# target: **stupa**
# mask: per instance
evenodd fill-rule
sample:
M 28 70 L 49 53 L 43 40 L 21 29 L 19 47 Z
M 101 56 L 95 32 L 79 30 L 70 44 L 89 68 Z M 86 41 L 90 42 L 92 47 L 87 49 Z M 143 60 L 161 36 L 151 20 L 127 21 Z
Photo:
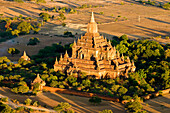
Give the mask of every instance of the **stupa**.
M 30 61 L 30 58 L 27 56 L 25 51 L 24 50 L 23 56 L 20 57 L 26 61 Z
M 34 84 L 38 83 L 39 85 L 39 86 L 38 90 L 42 90 L 44 88 L 42 87 L 46 85 L 45 81 L 43 81 L 40 77 L 38 73 L 37 76 L 31 84 L 31 88 L 33 91 L 34 87 Z
M 87 26 L 87 31 L 84 36 L 80 36 L 82 37 L 76 41 L 74 41 L 72 48 L 72 56 L 70 57 L 67 52 L 67 50 L 64 56 L 61 54 L 59 61 L 56 59 L 54 66 L 54 70 L 57 71 L 61 71 L 65 72 L 69 75 L 71 75 L 74 73 L 83 72 L 90 76 L 94 76 L 96 79 L 105 78 L 105 77 L 109 78 L 113 78 L 113 79 L 120 76 L 124 76 L 127 77 L 128 72 L 134 72 L 136 68 L 133 61 L 131 62 L 128 56 L 126 60 L 123 55 L 123 53 L 121 57 L 119 51 L 114 48 L 116 47 L 112 47 L 110 40 L 109 41 L 98 33 L 98 29 L 97 24 L 95 21 L 93 12 L 92 12 L 90 24 L 89 22 Z

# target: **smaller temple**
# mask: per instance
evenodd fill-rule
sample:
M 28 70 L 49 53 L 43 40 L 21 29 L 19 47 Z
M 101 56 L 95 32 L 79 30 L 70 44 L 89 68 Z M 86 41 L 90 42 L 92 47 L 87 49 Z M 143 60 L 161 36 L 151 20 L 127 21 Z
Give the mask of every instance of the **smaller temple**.
M 30 58 L 27 56 L 25 51 L 24 50 L 23 56 L 20 57 L 26 61 L 30 61 Z
M 40 77 L 38 73 L 37 76 L 31 84 L 31 88 L 33 91 L 34 87 L 34 84 L 39 83 L 40 84 L 38 90 L 42 90 L 44 88 L 42 87 L 46 85 L 45 81 L 43 81 Z

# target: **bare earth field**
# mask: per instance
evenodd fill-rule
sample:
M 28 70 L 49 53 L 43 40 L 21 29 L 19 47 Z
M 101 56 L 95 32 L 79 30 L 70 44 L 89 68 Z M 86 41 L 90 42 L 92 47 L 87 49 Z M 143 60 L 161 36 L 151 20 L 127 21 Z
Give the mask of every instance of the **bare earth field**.
M 145 101 L 147 102 L 142 103 L 143 106 L 146 111 L 153 113 L 170 113 L 170 94 L 166 94 L 168 95 L 165 95 L 152 99 Z
M 46 104 L 48 108 L 50 108 L 57 105 L 60 102 L 68 102 L 76 112 L 89 113 L 96 113 L 104 109 L 110 109 L 115 113 L 125 113 L 124 106 L 119 103 L 110 101 L 105 101 L 103 100 L 101 104 L 96 106 L 91 105 L 88 101 L 89 98 L 76 96 L 72 95 L 63 94 L 59 93 L 54 93 L 46 92 L 40 93 L 36 96 L 32 96 L 20 95 L 12 93 L 9 89 L 9 88 L 0 87 L 0 94 L 7 96 L 11 99 L 16 99 L 20 101 L 18 102 L 24 103 L 24 100 L 28 98 L 29 98 L 35 101 L 39 101 L 42 106 Z M 170 94 L 168 94 L 152 99 L 148 100 L 142 103 L 143 106 L 145 110 L 151 113 L 169 113 L 170 111 Z
M 20 50 L 21 52 L 20 54 L 15 56 L 12 60 L 18 60 L 23 50 L 27 51 L 28 55 L 34 55 L 38 53 L 38 51 L 46 46 L 50 46 L 51 44 L 56 43 L 61 41 L 63 44 L 68 43 L 72 43 L 74 39 L 70 38 L 65 38 L 54 36 L 55 35 L 63 35 L 64 31 L 71 31 L 73 34 L 78 33 L 79 36 L 86 31 L 86 26 L 90 19 L 91 12 L 91 8 L 77 9 L 76 7 L 80 6 L 83 4 L 101 5 L 104 7 L 98 7 L 93 9 L 95 16 L 96 22 L 102 23 L 98 25 L 100 33 L 108 38 L 112 38 L 114 35 L 119 36 L 126 34 L 133 39 L 139 39 L 142 37 L 146 38 L 160 35 L 164 38 L 166 36 L 170 36 L 170 10 L 165 10 L 161 8 L 155 6 L 143 5 L 133 1 L 134 0 L 86 0 L 82 1 L 78 0 L 55 0 L 52 2 L 49 0 L 45 3 L 37 4 L 33 2 L 21 3 L 11 2 L 0 0 L 0 14 L 4 14 L 4 16 L 11 17 L 22 15 L 31 17 L 38 18 L 38 14 L 42 12 L 42 8 L 52 7 L 56 6 L 57 7 L 72 7 L 79 11 L 75 14 L 66 14 L 67 19 L 65 21 L 67 25 L 66 27 L 62 27 L 60 22 L 58 20 L 54 20 L 46 23 L 40 32 L 40 34 L 48 34 L 54 37 L 39 35 L 31 35 L 21 36 L 18 38 L 0 44 L 0 52 L 1 50 L 0 56 L 8 56 L 10 59 L 10 55 L 5 51 L 10 47 L 14 47 Z M 28 43 L 29 38 L 34 37 L 32 36 L 40 38 L 40 44 L 33 46 L 26 46 L 27 41 Z M 161 39 L 152 39 L 162 43 L 170 43 L 170 39 L 165 39 L 159 38 Z M 46 12 L 57 17 L 58 13 L 50 12 Z M 116 23 L 114 20 L 117 16 L 121 16 Z M 156 0 L 162 2 L 167 2 L 167 0 Z M 129 18 L 128 20 L 124 20 L 123 17 Z M 123 1 L 124 5 L 119 4 Z M 100 14 L 101 11 L 105 14 Z M 20 44 L 16 44 L 18 41 Z M 140 17 L 140 23 L 139 20 L 139 15 Z
M 102 110 L 106 109 L 110 109 L 116 113 L 122 113 L 126 112 L 124 110 L 123 104 L 122 106 L 121 104 L 116 102 L 106 101 L 103 100 L 100 105 L 96 105 L 96 106 L 93 105 L 88 102 L 89 98 L 76 96 L 63 94 L 57 93 L 43 92 L 45 93 L 39 93 L 38 96 L 32 96 L 20 95 L 12 93 L 8 88 L 4 88 L 0 87 L 0 94 L 7 96 L 11 99 L 16 99 L 20 101 L 18 102 L 24 103 L 24 100 L 28 98 L 29 98 L 35 101 L 39 101 L 42 106 L 45 105 L 49 106 L 47 107 L 52 107 L 56 106 L 59 102 L 68 102 L 71 106 L 72 104 L 72 110 L 73 108 L 76 112 L 87 113 L 97 113 Z
M 47 46 L 51 46 L 52 44 L 61 42 L 64 45 L 69 43 L 73 43 L 74 39 L 75 38 L 67 38 L 52 36 L 54 37 L 39 35 L 24 35 L 26 36 L 21 36 L 21 37 L 6 41 L 7 42 L 0 43 L 0 56 L 6 56 L 11 60 L 18 61 L 18 60 L 23 53 L 24 49 L 26 51 L 29 56 L 36 55 L 40 49 L 42 49 Z M 13 56 L 15 57 L 11 57 L 11 55 L 7 53 L 7 49 L 10 47 L 12 47 L 16 48 L 20 50 L 20 54 L 16 55 Z M 28 40 L 32 37 L 39 37 L 40 41 L 41 42 L 37 45 L 31 46 L 32 45 L 27 46 L 27 43 L 30 41 Z

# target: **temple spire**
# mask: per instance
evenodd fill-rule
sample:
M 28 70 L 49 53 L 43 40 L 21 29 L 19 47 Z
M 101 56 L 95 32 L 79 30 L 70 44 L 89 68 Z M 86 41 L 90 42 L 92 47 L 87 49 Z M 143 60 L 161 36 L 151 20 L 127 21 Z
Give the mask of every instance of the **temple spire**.
M 66 52 L 64 56 L 64 58 L 68 58 L 69 57 L 66 49 Z
M 27 56 L 25 51 L 24 50 L 23 56 Z
M 92 13 L 90 23 L 88 23 L 87 29 L 87 33 L 98 33 L 98 31 L 97 24 L 94 19 L 94 15 L 92 11 Z M 100 34 L 96 34 L 98 35 Z
M 92 10 L 91 21 L 89 22 L 95 23 L 93 11 Z
M 58 61 L 56 56 L 56 59 L 55 64 L 58 64 Z

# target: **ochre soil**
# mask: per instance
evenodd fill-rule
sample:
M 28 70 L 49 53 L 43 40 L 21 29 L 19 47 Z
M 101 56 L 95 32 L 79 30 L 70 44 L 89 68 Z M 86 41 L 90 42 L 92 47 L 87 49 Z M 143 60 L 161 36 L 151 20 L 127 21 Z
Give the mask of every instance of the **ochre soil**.
M 60 102 L 68 102 L 71 106 L 72 104 L 72 109 L 79 113 L 97 113 L 102 110 L 106 109 L 110 109 L 116 113 L 125 113 L 124 106 L 119 103 L 110 101 L 106 101 L 102 100 L 101 104 L 95 106 L 89 103 L 89 98 L 76 96 L 72 95 L 71 95 L 56 93 L 53 92 L 53 93 L 48 92 L 40 93 L 36 96 L 30 96 L 15 94 L 10 91 L 9 88 L 4 88 L 0 87 L 0 94 L 7 96 L 11 99 L 16 99 L 20 101 L 18 102 L 24 103 L 25 99 L 29 98 L 33 100 L 34 101 L 39 101 L 42 106 L 47 105 L 47 107 L 52 108 L 50 107 L 58 106 L 56 105 Z
M 158 97 L 148 100 L 143 103 L 142 104 L 145 110 L 151 113 L 169 113 L 170 111 L 170 94 L 168 94 Z

